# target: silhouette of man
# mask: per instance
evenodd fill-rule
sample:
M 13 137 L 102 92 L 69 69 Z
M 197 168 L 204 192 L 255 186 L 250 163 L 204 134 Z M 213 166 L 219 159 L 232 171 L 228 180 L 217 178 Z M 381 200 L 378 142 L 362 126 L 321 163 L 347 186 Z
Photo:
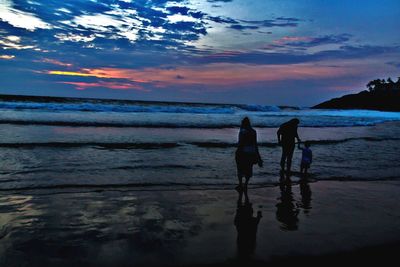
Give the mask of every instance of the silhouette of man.
M 293 154 L 295 147 L 295 139 L 301 142 L 297 132 L 298 125 L 300 121 L 296 118 L 282 124 L 279 128 L 277 132 L 278 142 L 282 147 L 282 154 L 280 163 L 281 167 L 281 171 L 284 172 L 285 162 L 287 166 L 287 174 L 289 175 L 290 173 Z
M 252 203 L 250 203 L 247 192 L 247 188 L 238 191 L 239 195 L 237 204 L 237 208 L 234 223 L 236 227 L 238 235 L 237 238 L 238 254 L 240 258 L 245 259 L 249 257 L 254 252 L 256 244 L 256 237 L 258 225 L 262 217 L 261 211 L 257 211 L 257 217 L 253 217 L 253 212 Z M 245 200 L 244 203 L 242 202 L 243 192 L 245 196 Z

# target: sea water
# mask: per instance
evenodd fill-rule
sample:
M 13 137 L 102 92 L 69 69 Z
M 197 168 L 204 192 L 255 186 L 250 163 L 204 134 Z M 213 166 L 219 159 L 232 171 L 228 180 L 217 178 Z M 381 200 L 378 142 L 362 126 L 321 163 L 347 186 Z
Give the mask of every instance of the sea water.
M 115 188 L 134 190 L 177 190 L 181 188 L 233 188 L 237 182 L 234 155 L 240 123 L 245 116 L 249 117 L 258 135 L 259 149 L 264 162 L 264 168 L 255 167 L 254 176 L 250 182 L 252 186 L 271 186 L 279 181 L 280 148 L 277 143 L 276 131 L 280 124 L 293 118 L 300 119 L 299 136 L 303 141 L 310 140 L 315 162 L 310 167 L 311 180 L 379 180 L 396 179 L 400 171 L 400 113 L 362 110 L 318 110 L 309 108 L 247 105 L 180 103 L 79 99 L 49 100 L 43 101 L 39 100 L 0 101 L 0 190 L 78 190 Z M 294 180 L 298 179 L 300 150 L 296 149 L 293 161 Z

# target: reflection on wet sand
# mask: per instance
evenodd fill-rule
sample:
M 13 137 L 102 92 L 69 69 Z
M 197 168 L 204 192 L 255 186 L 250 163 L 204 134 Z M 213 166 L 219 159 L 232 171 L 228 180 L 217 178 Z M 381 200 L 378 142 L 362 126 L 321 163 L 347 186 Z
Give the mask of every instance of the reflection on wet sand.
M 17 195 L 0 195 L 0 266 L 53 266 L 55 262 L 65 263 L 57 266 L 130 266 L 151 263 L 160 265 L 168 260 L 172 262 L 176 257 L 177 252 L 182 250 L 188 237 L 196 236 L 201 228 L 201 223 L 191 206 L 177 205 L 178 199 L 173 198 L 163 199 L 162 192 L 154 196 L 140 193 L 141 199 L 133 192 L 118 193 L 119 192 L 94 192 L 47 194 L 35 194 L 31 196 Z
M 256 238 L 258 225 L 262 217 L 261 211 L 257 211 L 257 216 L 253 216 L 254 211 L 251 203 L 249 199 L 248 192 L 247 188 L 238 191 L 238 195 L 237 208 L 234 220 L 234 225 L 236 226 L 237 234 L 237 247 L 238 257 L 241 259 L 246 259 L 253 255 L 255 250 L 256 244 Z M 243 194 L 245 198 L 243 203 Z
M 301 198 L 300 206 L 305 214 L 309 214 L 312 207 L 311 208 L 312 192 L 309 183 L 307 180 L 308 179 L 303 179 L 299 182 Z
M 294 231 L 298 230 L 299 219 L 298 216 L 301 208 L 305 214 L 309 214 L 311 208 L 311 198 L 312 192 L 307 178 L 302 177 L 299 182 L 300 194 L 301 196 L 299 201 L 296 200 L 292 191 L 292 183 L 289 176 L 285 177 L 281 173 L 279 188 L 280 186 L 280 196 L 276 205 L 276 218 L 279 223 L 280 221 L 280 228 L 285 231 Z
M 279 222 L 281 222 L 280 229 L 288 231 L 298 230 L 298 216 L 299 210 L 294 203 L 294 200 L 292 192 L 292 187 L 291 183 L 280 183 L 280 191 L 281 195 L 278 199 L 279 202 L 276 205 L 277 210 L 276 211 L 276 217 Z

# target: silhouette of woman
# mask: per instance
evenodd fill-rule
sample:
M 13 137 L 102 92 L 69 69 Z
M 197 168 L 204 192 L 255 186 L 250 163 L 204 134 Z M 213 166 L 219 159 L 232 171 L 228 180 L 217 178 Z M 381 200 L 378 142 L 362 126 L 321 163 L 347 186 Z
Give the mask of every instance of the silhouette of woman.
M 237 172 L 239 184 L 236 189 L 240 189 L 244 186 L 242 181 L 244 175 L 245 179 L 246 177 L 245 186 L 246 188 L 250 178 L 253 174 L 253 164 L 257 164 L 262 168 L 263 162 L 259 153 L 257 142 L 257 134 L 255 130 L 251 126 L 249 118 L 245 117 L 242 121 L 239 133 L 239 137 L 238 146 L 235 154 L 235 158 L 237 167 Z

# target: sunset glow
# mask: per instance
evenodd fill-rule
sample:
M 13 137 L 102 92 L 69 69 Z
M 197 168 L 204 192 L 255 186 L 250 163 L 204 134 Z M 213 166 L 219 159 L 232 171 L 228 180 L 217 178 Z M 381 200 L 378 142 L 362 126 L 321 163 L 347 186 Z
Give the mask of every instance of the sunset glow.
M 268 1 L 253 1 L 250 6 L 246 0 L 212 1 L 161 1 L 147 0 L 143 2 L 131 1 L 78 1 L 71 3 L 56 1 L 0 0 L 0 62 L 4 78 L 0 83 L 0 93 L 17 94 L 134 99 L 249 103 L 311 105 L 330 97 L 363 90 L 368 81 L 377 77 L 395 77 L 399 76 L 400 56 L 400 38 L 398 34 L 400 5 L 398 1 L 390 0 L 383 4 L 370 0 L 365 1 L 360 6 L 356 0 L 331 3 L 327 9 L 325 3 L 291 0 L 284 5 Z M 375 14 L 385 14 L 384 20 L 378 18 Z M 300 92 L 308 97 L 296 97 Z

